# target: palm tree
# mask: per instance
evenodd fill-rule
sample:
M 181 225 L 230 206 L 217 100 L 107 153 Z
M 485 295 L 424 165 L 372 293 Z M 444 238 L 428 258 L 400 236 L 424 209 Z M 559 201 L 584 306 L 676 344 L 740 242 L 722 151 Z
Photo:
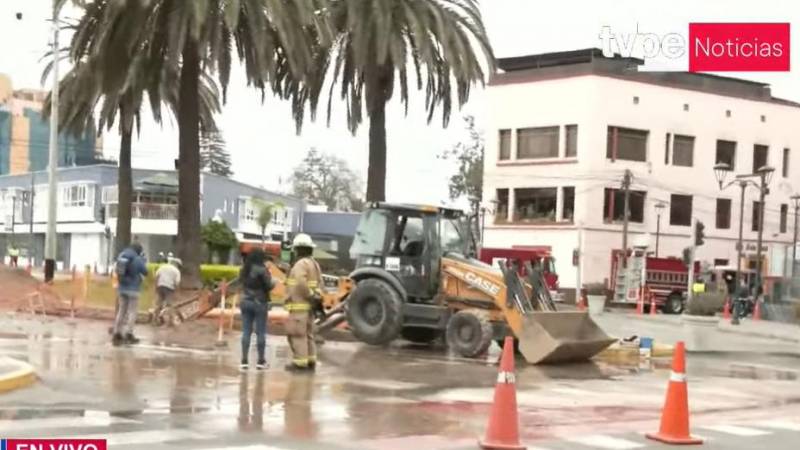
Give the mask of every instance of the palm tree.
M 259 226 L 261 233 L 261 240 L 263 244 L 266 239 L 266 229 L 273 220 L 277 211 L 285 207 L 283 203 L 279 202 L 270 202 L 260 199 L 253 199 L 254 205 L 257 209 L 256 221 Z
M 328 76 L 331 85 L 328 95 L 327 117 L 330 123 L 332 101 L 338 84 L 340 98 L 346 103 L 348 127 L 354 134 L 363 120 L 362 109 L 366 109 L 369 120 L 369 162 L 366 200 L 372 202 L 385 200 L 386 154 L 386 105 L 393 96 L 396 86 L 407 114 L 410 84 L 416 80 L 417 90 L 424 90 L 428 123 L 432 119 L 440 106 L 443 126 L 448 126 L 454 94 L 460 108 L 468 99 L 472 84 L 485 82 L 485 71 L 494 71 L 494 58 L 481 17 L 477 0 L 343 0 L 332 3 L 327 14 L 337 34 L 331 46 L 318 46 L 315 54 L 317 71 L 315 80 L 303 86 L 293 86 L 292 93 L 295 118 L 302 120 L 306 101 L 310 102 L 312 119 L 316 113 L 319 96 Z
M 118 171 L 118 188 L 116 238 L 116 252 L 118 253 L 131 242 L 132 200 L 133 194 L 132 169 L 132 140 L 134 127 L 140 129 L 140 112 L 146 88 L 141 77 L 142 71 L 134 69 L 122 92 L 102 92 L 102 73 L 96 60 L 89 57 L 81 57 L 59 82 L 60 101 L 59 106 L 59 128 L 79 134 L 95 130 L 94 113 L 99 109 L 98 132 L 105 127 L 110 130 L 119 114 L 120 149 Z M 173 113 L 177 110 L 177 78 L 178 68 L 174 67 L 165 71 L 165 79 L 159 84 L 149 86 L 149 93 L 153 114 L 159 124 L 162 120 L 161 105 L 163 101 Z M 205 129 L 212 130 L 216 128 L 214 115 L 220 112 L 219 93 L 215 80 L 204 73 L 200 87 L 200 108 L 201 126 Z M 44 114 L 49 116 L 50 100 L 49 95 L 45 102 Z M 42 78 L 47 78 L 53 65 L 49 64 L 45 67 Z
M 243 63 L 248 83 L 264 92 L 269 88 L 280 93 L 284 80 L 303 77 L 311 60 L 312 39 L 323 39 L 326 35 L 323 11 L 328 0 L 283 1 L 279 0 L 149 0 L 98 0 L 88 5 L 75 36 L 78 41 L 103 59 L 104 83 L 113 86 L 123 84 L 129 69 L 141 60 L 146 60 L 148 80 L 158 82 L 165 67 L 180 67 L 177 101 L 177 120 L 179 128 L 179 173 L 178 252 L 184 263 L 184 284 L 188 287 L 200 286 L 199 267 L 202 258 L 200 228 L 200 169 L 199 146 L 200 116 L 198 91 L 203 70 L 217 73 L 224 101 L 229 80 L 234 46 L 239 60 Z

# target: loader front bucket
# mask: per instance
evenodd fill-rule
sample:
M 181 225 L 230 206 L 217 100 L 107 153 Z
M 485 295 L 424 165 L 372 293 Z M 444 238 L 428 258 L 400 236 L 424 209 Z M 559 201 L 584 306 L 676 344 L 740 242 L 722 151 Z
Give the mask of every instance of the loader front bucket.
M 520 351 L 527 361 L 532 364 L 574 362 L 587 361 L 616 341 L 599 328 L 586 312 L 535 312 L 523 315 L 522 331 L 518 337 Z

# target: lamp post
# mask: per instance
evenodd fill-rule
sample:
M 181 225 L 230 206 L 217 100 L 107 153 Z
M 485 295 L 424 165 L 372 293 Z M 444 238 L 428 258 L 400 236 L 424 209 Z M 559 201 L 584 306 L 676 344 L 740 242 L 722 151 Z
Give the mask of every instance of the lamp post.
M 660 227 L 661 215 L 666 206 L 664 202 L 659 201 L 655 206 L 657 217 L 656 241 L 655 248 L 655 257 L 657 258 L 659 255 L 660 231 Z
M 797 256 L 798 234 L 798 212 L 800 209 L 800 194 L 795 194 L 789 198 L 794 202 L 794 230 L 793 237 L 792 258 L 791 275 L 793 279 L 797 276 L 796 273 L 796 260 Z
M 732 172 L 731 166 L 725 163 L 719 163 L 714 166 L 714 172 L 720 189 L 723 190 L 733 185 L 737 185 L 741 188 L 740 201 L 739 228 L 739 235 L 737 245 L 738 254 L 737 259 L 736 286 L 738 287 L 741 276 L 741 264 L 743 253 L 743 227 L 745 190 L 749 186 L 756 187 L 759 191 L 759 206 L 757 252 L 756 294 L 760 296 L 761 286 L 761 281 L 762 261 L 761 261 L 763 238 L 763 228 L 765 204 L 765 198 L 769 191 L 768 187 L 775 169 L 769 166 L 762 166 L 754 174 L 736 175 L 734 179 L 725 184 L 725 179 L 728 173 Z M 749 178 L 753 177 L 759 177 L 759 184 Z

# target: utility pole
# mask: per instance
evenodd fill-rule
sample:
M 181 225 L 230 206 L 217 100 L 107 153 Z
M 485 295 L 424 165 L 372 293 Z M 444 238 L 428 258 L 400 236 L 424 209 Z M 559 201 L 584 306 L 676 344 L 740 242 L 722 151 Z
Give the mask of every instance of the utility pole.
M 58 17 L 59 13 L 57 2 L 53 1 L 52 13 L 53 39 L 52 52 L 53 56 L 51 105 L 49 147 L 49 159 L 48 172 L 49 176 L 48 191 L 48 205 L 47 226 L 45 244 L 45 282 L 52 282 L 55 271 L 57 248 L 56 224 L 57 218 L 57 180 L 58 150 L 59 74 L 59 24 Z
M 632 172 L 628 169 L 626 169 L 623 177 L 622 186 L 624 197 L 623 226 L 622 248 L 623 254 L 622 264 L 623 262 L 623 268 L 627 268 L 628 250 L 628 233 L 630 210 L 630 189 L 632 178 Z
M 800 194 L 794 194 L 791 198 L 794 202 L 794 231 L 793 236 L 792 259 L 792 264 L 790 273 L 793 279 L 797 276 L 796 271 L 797 252 L 798 238 L 798 214 L 800 210 Z
M 28 262 L 29 269 L 34 266 L 35 254 L 35 249 L 33 229 L 35 197 L 35 175 L 33 171 L 31 171 L 31 181 L 29 197 L 30 206 L 29 217 L 29 221 Z
M 763 245 L 764 214 L 765 212 L 765 198 L 768 192 L 768 189 L 766 179 L 766 174 L 761 173 L 759 199 L 759 218 L 758 216 L 759 226 L 757 240 L 756 278 L 757 282 L 756 287 L 756 299 L 760 298 L 763 291 L 763 265 L 762 261 Z

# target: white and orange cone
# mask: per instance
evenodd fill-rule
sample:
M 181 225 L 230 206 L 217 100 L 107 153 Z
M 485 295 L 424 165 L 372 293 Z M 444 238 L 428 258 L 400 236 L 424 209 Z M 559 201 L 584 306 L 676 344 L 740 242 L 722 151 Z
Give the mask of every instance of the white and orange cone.
M 690 434 L 687 379 L 686 381 L 685 347 L 684 342 L 678 341 L 675 346 L 671 373 L 665 403 L 663 408 L 659 431 L 655 433 L 646 433 L 647 438 L 669 444 L 680 445 L 703 444 L 702 439 L 693 438 Z
M 487 450 L 526 450 L 525 446 L 521 445 L 519 438 L 519 424 L 516 397 L 514 366 L 514 346 L 513 337 L 507 336 L 504 343 L 491 412 L 485 436 L 479 443 L 481 448 Z

